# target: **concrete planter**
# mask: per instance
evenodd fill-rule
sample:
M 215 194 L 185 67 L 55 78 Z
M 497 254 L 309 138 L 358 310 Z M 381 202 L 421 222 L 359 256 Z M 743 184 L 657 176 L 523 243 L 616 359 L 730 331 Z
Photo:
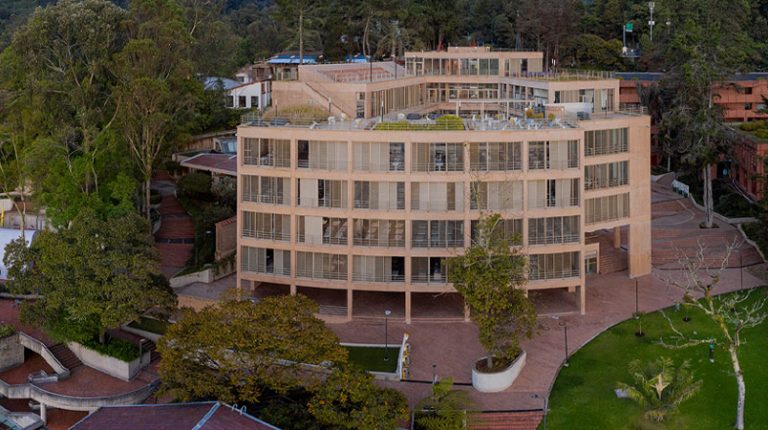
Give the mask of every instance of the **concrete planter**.
M 24 362 L 24 349 L 19 340 L 18 334 L 15 333 L 0 339 L 0 370 L 8 368 L 14 367 Z
M 73 353 L 86 365 L 109 375 L 125 381 L 130 381 L 141 369 L 149 364 L 150 360 L 150 352 L 144 352 L 142 357 L 133 360 L 128 362 L 112 357 L 104 355 L 75 342 L 69 342 L 68 346 Z
M 478 371 L 475 365 L 472 370 L 472 385 L 478 391 L 486 393 L 493 393 L 503 391 L 510 387 L 519 375 L 525 365 L 526 359 L 526 351 L 521 351 L 517 358 L 505 369 L 499 372 L 491 373 L 486 373 Z M 484 356 L 481 360 L 485 360 Z

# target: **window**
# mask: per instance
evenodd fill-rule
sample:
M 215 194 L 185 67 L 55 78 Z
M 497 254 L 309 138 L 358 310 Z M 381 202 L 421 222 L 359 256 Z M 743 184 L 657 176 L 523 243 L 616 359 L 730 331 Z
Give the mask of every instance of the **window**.
M 290 251 L 273 249 L 258 248 L 243 246 L 241 249 L 241 270 L 245 271 L 282 276 L 290 276 Z
M 290 178 L 285 178 L 262 176 L 246 175 L 242 175 L 242 188 L 241 192 L 243 201 L 267 204 L 287 205 L 290 201 Z
M 752 103 L 745 103 L 744 108 L 744 110 L 751 111 L 753 107 Z
M 381 182 L 355 181 L 354 186 L 354 208 L 359 209 L 401 210 L 405 209 L 405 184 L 402 182 Z
M 290 140 L 244 138 L 243 143 L 243 165 L 253 165 L 263 167 L 281 167 L 285 168 L 290 167 Z
M 501 171 L 520 170 L 522 166 L 521 159 L 522 142 L 484 142 L 470 144 L 470 166 L 473 171 Z
M 445 262 L 445 258 L 439 257 L 414 257 L 412 260 L 412 267 L 411 282 L 416 283 L 430 283 L 443 284 L 447 283 L 447 275 Z
M 596 165 L 585 166 L 585 190 L 591 190 L 600 189 L 628 185 L 628 161 L 618 162 Z
M 246 104 L 247 97 L 245 96 L 239 96 L 238 99 L 238 107 L 241 108 L 246 108 L 247 106 L 247 102 Z
M 523 210 L 523 181 L 504 181 L 502 182 L 475 182 L 471 184 L 471 209 L 476 210 Z
M 384 220 L 354 219 L 354 245 L 363 246 L 400 247 L 405 246 L 405 221 L 401 220 Z
M 746 95 L 750 95 L 753 94 L 753 87 L 746 87 L 745 86 L 744 91 Z
M 342 280 L 347 280 L 347 255 L 304 252 L 297 252 L 296 257 L 297 259 L 296 276 L 315 279 Z
M 614 195 L 591 199 L 586 199 L 585 204 L 586 223 L 590 224 L 615 220 L 628 217 L 630 215 L 629 198 L 629 192 L 624 194 Z
M 628 128 L 622 128 L 620 129 L 589 131 L 585 131 L 585 156 L 592 156 L 619 153 L 623 153 L 628 151 Z
M 412 221 L 412 247 L 420 247 L 424 248 L 433 247 L 464 247 L 463 221 L 459 220 L 455 221 L 425 221 Z
M 392 171 L 403 171 L 405 166 L 405 154 L 404 143 L 355 143 L 353 147 L 354 169 L 361 171 L 379 171 L 383 172 Z
M 579 178 L 572 178 L 574 179 L 540 180 L 528 181 L 528 209 L 558 207 L 558 208 L 579 206 L 580 202 Z
M 529 170 L 577 168 L 579 164 L 578 149 L 579 142 L 576 140 L 569 141 L 529 142 Z
M 464 167 L 463 162 L 463 145 L 459 143 L 415 143 L 413 146 L 413 162 L 412 171 L 417 172 L 463 171 Z
M 346 181 L 302 178 L 298 180 L 298 202 L 299 206 L 306 207 L 347 208 L 347 188 Z
M 403 282 L 405 278 L 405 266 L 404 257 L 356 256 L 353 256 L 353 280 L 357 281 L 376 282 Z
M 463 183 L 459 182 L 413 182 L 411 185 L 411 210 L 430 211 L 464 211 L 464 190 Z
M 580 277 L 580 267 L 581 260 L 579 252 L 567 252 L 569 253 L 545 254 L 535 254 L 529 256 L 529 280 L 544 280 Z
M 280 241 L 290 241 L 290 216 L 271 213 L 257 213 L 246 211 L 242 211 L 242 236 L 250 238 L 275 240 Z
M 523 229 L 523 219 L 502 219 L 495 227 L 493 232 L 490 234 L 501 236 L 512 244 L 517 245 L 522 241 Z M 471 239 L 473 243 L 479 240 L 478 236 L 479 220 L 471 220 Z
M 297 167 L 304 168 L 330 170 L 347 170 L 347 147 L 345 142 L 335 142 L 298 140 L 297 144 Z
M 580 241 L 580 220 L 579 216 L 568 216 L 566 217 L 532 218 L 528 220 L 528 245 L 535 245 L 558 244 L 567 243 L 575 243 Z
M 301 243 L 347 245 L 347 219 L 343 218 L 308 216 L 297 216 L 297 242 Z
M 255 109 L 258 108 L 259 108 L 259 97 L 257 96 L 251 96 L 250 99 L 250 107 Z

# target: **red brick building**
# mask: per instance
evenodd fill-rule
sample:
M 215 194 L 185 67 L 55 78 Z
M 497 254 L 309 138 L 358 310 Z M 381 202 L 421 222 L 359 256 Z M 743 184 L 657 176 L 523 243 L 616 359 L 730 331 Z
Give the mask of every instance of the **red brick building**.
M 763 96 L 768 97 L 768 73 L 757 72 L 735 75 L 732 80 L 716 88 L 716 96 L 714 103 L 723 107 L 726 121 L 736 123 L 758 120 L 768 120 L 768 113 L 764 112 L 766 107 L 763 101 Z M 745 193 L 755 200 L 762 198 L 765 192 L 761 187 L 760 177 L 766 173 L 766 163 L 768 159 L 768 140 L 762 140 L 742 133 L 743 138 L 733 149 L 729 175 Z M 637 86 L 647 86 L 657 83 L 662 77 L 663 73 L 640 73 L 628 72 L 615 74 L 620 80 L 620 104 L 636 105 L 641 103 Z M 655 137 L 657 132 L 656 125 L 652 124 L 651 163 L 661 164 L 662 152 Z

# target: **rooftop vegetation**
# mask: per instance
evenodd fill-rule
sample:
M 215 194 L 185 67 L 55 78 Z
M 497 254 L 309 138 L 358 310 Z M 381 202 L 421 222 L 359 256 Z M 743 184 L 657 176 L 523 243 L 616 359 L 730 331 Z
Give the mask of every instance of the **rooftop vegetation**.
M 0 339 L 10 336 L 15 333 L 15 328 L 12 326 L 8 324 L 0 323 Z
M 376 130 L 385 131 L 460 131 L 465 129 L 464 121 L 459 117 L 455 115 L 445 115 L 436 119 L 434 123 L 418 123 L 405 120 L 390 122 L 381 122 L 376 125 Z

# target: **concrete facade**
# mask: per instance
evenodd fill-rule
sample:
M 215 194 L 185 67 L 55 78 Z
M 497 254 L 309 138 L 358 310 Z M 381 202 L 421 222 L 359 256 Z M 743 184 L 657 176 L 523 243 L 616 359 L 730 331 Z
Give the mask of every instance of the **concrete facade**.
M 16 366 L 24 362 L 24 348 L 20 342 L 17 333 L 0 339 L 0 369 L 4 369 Z
M 541 53 L 500 53 L 472 48 L 440 52 L 406 53 L 406 67 L 388 64 L 299 66 L 300 80 L 274 86 L 275 103 L 282 107 L 306 102 L 328 107 L 332 120 L 307 125 L 246 123 L 238 127 L 238 287 L 253 290 L 263 283 L 284 285 L 291 294 L 303 288 L 346 291 L 346 317 L 351 320 L 355 292 L 387 292 L 402 295 L 406 323 L 412 321 L 412 295 L 456 292 L 447 281 L 443 260 L 461 254 L 472 242 L 473 223 L 487 213 L 501 213 L 507 232 L 518 234 L 529 260 L 528 290 L 563 289 L 577 294 L 582 314 L 586 310 L 585 274 L 595 269 L 600 245 L 586 242 L 585 234 L 611 228 L 619 238 L 622 227 L 628 227 L 629 276 L 650 274 L 650 118 L 640 111 L 624 112 L 619 107 L 619 81 L 603 76 L 541 73 Z M 439 130 L 438 122 L 420 118 L 425 114 L 461 116 L 460 126 Z

